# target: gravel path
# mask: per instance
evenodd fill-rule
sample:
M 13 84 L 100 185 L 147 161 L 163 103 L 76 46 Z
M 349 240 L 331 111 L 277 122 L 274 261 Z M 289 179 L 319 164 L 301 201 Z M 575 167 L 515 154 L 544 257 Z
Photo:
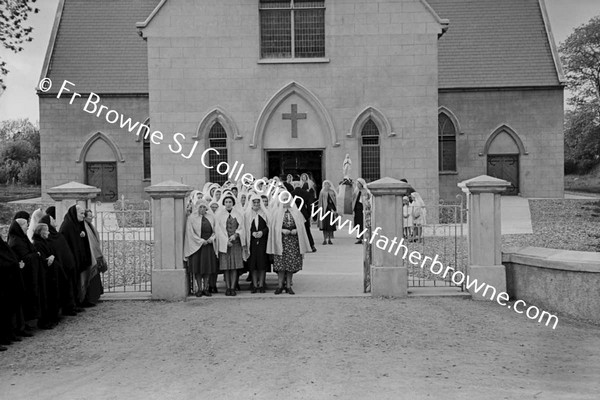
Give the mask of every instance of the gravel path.
M 104 302 L 80 316 L 67 319 L 54 330 L 40 332 L 33 338 L 12 346 L 0 356 L 0 398 L 7 399 L 347 399 L 597 399 L 600 392 L 600 328 L 561 318 L 556 331 L 495 304 L 452 298 L 414 298 L 403 300 L 360 298 L 297 298 L 287 296 L 261 299 L 203 298 L 181 303 L 145 302 Z
M 600 250 L 600 200 L 562 200 L 529 200 L 532 220 L 533 234 L 529 235 L 503 235 L 503 250 L 512 247 L 533 246 L 569 250 L 588 251 L 596 252 Z

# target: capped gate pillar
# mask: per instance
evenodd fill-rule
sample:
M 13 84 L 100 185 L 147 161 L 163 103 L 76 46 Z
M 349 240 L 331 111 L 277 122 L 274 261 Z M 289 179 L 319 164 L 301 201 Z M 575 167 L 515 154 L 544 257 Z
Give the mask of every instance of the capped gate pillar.
M 403 236 L 403 208 L 402 197 L 407 195 L 412 186 L 408 184 L 389 177 L 385 177 L 366 185 L 373 195 L 372 206 L 371 228 L 372 252 L 371 277 L 371 293 L 373 297 L 383 296 L 388 297 L 406 297 L 408 293 L 408 269 L 402 262 L 402 258 L 389 251 L 393 238 L 397 238 L 399 243 Z
M 165 181 L 144 189 L 150 195 L 153 201 L 153 219 L 155 250 L 154 268 L 152 272 L 152 299 L 176 301 L 183 300 L 187 297 L 187 284 L 186 273 L 183 263 L 183 250 L 185 226 L 184 221 L 185 206 L 184 199 L 187 193 L 193 189 L 191 187 L 174 181 Z
M 56 224 L 58 230 L 64 220 L 64 216 L 70 207 L 76 204 L 78 204 L 85 208 L 88 208 L 88 202 L 96 197 L 101 191 L 99 188 L 72 181 L 65 184 L 48 189 L 46 193 L 56 202 L 55 206 L 56 210 Z
M 501 257 L 501 193 L 510 187 L 510 183 L 504 180 L 483 175 L 459 183 L 458 186 L 467 194 L 468 208 L 468 274 L 471 281 L 477 278 L 478 285 L 484 283 L 495 288 L 497 293 L 506 292 L 506 273 Z M 469 290 L 473 300 L 491 300 L 489 291 L 486 298 L 482 296 L 484 290 L 474 293 L 474 285 Z

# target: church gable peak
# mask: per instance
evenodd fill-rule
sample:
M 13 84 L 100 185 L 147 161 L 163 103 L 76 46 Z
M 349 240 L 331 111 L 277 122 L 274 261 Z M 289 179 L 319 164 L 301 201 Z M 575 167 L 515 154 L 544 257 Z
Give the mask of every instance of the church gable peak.
M 269 123 L 276 118 L 286 120 L 290 120 L 292 124 L 292 137 L 294 137 L 294 125 L 297 130 L 297 124 L 299 119 L 307 119 L 307 114 L 298 109 L 298 104 L 291 104 L 290 109 L 285 110 L 280 117 L 278 112 L 282 111 L 281 105 L 292 96 L 296 96 L 305 103 L 310 110 L 313 116 L 308 117 L 316 120 L 322 133 L 330 137 L 331 145 L 334 147 L 340 146 L 331 117 L 322 103 L 315 94 L 297 82 L 293 81 L 286 85 L 273 95 L 267 102 L 261 111 L 254 130 L 252 141 L 249 147 L 254 148 L 261 146 Z

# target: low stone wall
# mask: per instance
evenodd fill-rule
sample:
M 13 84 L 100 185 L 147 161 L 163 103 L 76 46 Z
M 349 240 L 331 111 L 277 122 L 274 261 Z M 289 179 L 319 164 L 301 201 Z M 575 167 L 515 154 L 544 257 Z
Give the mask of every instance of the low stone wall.
M 519 299 L 537 307 L 548 311 L 594 322 L 600 325 L 600 253 L 572 251 L 532 247 L 526 247 L 502 253 L 502 261 L 506 268 L 507 292 L 513 300 Z

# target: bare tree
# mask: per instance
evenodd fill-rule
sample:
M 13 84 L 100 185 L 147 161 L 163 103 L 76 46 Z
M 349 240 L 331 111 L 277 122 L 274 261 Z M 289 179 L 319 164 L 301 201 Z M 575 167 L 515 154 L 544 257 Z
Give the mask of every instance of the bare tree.
M 37 0 L 0 0 L 0 40 L 2 47 L 11 51 L 17 53 L 23 50 L 22 44 L 33 40 L 32 35 L 33 27 L 24 25 L 31 13 L 38 13 L 39 9 L 30 5 Z M 4 81 L 4 77 L 9 71 L 6 67 L 6 62 L 0 56 L 0 95 L 6 88 Z

